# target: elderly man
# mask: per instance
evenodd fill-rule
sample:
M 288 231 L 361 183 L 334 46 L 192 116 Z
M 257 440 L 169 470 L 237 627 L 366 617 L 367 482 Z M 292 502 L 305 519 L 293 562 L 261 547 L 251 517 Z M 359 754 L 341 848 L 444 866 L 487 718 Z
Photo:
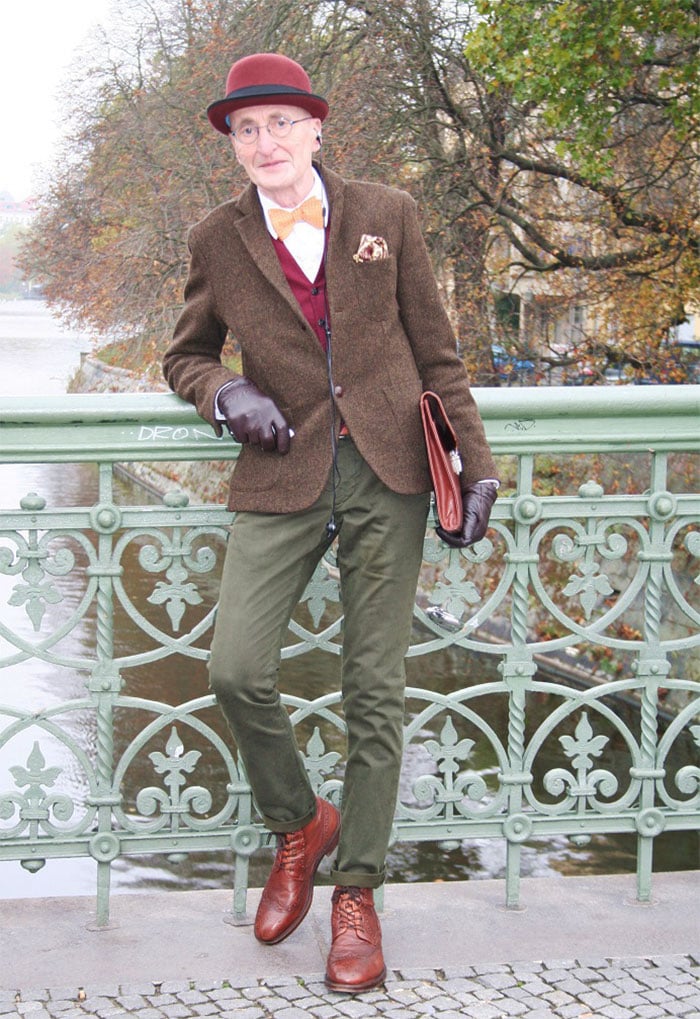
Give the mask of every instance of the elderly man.
M 238 746 L 261 817 L 278 839 L 276 858 L 259 903 L 254 930 L 259 941 L 275 945 L 295 930 L 310 909 L 315 874 L 322 857 L 333 852 L 332 939 L 325 980 L 331 989 L 353 993 L 377 986 L 387 975 L 372 890 L 382 884 L 397 794 L 403 740 L 404 658 L 409 641 L 431 486 L 419 412 L 419 395 L 427 388 L 440 394 L 459 439 L 464 463 L 461 478 L 465 522 L 458 533 L 438 532 L 451 545 L 463 548 L 484 536 L 496 492 L 495 469 L 422 239 L 414 202 L 407 193 L 385 186 L 346 180 L 314 163 L 328 109 L 300 65 L 280 54 L 253 54 L 232 64 L 224 97 L 207 108 L 212 127 L 230 137 L 234 154 L 251 182 L 240 196 L 214 210 L 189 233 L 191 261 L 184 306 L 163 364 L 167 382 L 222 434 L 223 425 L 243 449 L 231 477 L 229 507 L 236 512 L 227 549 L 209 669 L 211 684 Z M 281 647 L 292 612 L 322 556 L 336 538 L 344 617 L 342 691 L 348 745 L 341 810 L 314 795 L 276 686 Z M 242 376 L 221 365 L 220 353 L 228 332 L 241 347 Z

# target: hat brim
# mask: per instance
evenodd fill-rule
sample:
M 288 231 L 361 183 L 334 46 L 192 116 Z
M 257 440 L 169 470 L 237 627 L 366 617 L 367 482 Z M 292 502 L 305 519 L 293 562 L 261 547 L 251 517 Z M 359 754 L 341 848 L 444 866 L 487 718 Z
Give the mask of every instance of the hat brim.
M 329 109 L 327 101 L 323 97 L 304 91 L 291 88 L 287 85 L 267 85 L 265 86 L 253 86 L 236 90 L 224 99 L 213 102 L 207 109 L 207 116 L 213 127 L 222 134 L 230 135 L 230 128 L 226 119 L 233 111 L 247 107 L 275 102 L 299 107 L 306 110 L 310 115 L 324 121 Z

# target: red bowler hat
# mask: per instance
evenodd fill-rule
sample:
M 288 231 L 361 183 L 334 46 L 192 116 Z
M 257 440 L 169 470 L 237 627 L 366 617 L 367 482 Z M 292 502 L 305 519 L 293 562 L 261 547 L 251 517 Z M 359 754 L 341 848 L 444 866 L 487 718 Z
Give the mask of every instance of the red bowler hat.
M 328 112 L 328 104 L 325 99 L 312 93 L 310 80 L 305 70 L 293 60 L 280 54 L 270 53 L 248 55 L 234 63 L 227 76 L 225 99 L 214 101 L 207 109 L 207 116 L 215 129 L 224 134 L 230 134 L 230 127 L 227 119 L 230 113 L 241 108 L 275 102 L 301 107 L 314 117 L 324 120 Z

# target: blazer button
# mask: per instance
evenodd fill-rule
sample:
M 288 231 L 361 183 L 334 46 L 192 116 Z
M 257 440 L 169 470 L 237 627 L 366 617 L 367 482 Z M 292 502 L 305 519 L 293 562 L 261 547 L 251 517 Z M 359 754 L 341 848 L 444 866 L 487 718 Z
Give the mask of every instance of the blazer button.
M 343 396 L 344 392 L 343 387 L 340 385 L 336 385 L 334 388 L 334 392 L 335 396 L 339 398 Z

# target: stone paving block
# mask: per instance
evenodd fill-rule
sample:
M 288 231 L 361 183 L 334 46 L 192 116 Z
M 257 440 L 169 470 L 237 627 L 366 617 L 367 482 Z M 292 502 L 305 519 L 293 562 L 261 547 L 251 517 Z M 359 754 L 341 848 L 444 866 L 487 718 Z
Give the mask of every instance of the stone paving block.
M 265 1019 L 265 1014 L 261 1009 L 254 1006 L 244 1007 L 239 1009 L 231 1010 L 225 1010 L 220 1013 L 221 1019 Z
M 558 1009 L 569 1004 L 574 1000 L 574 996 L 560 989 L 547 992 L 542 996 L 551 1006 Z
M 564 980 L 555 982 L 557 990 L 572 996 L 576 996 L 589 990 L 591 985 L 571 976 Z
M 376 1004 L 364 1002 L 361 998 L 352 998 L 352 999 L 340 1002 L 336 1004 L 337 1013 L 341 1015 L 346 1016 L 350 1019 L 366 1019 L 366 1017 L 377 1015 Z
M 223 986 L 223 987 L 208 992 L 208 996 L 211 1000 L 224 1002 L 231 999 L 237 998 L 241 999 L 241 988 L 229 986 L 227 987 Z
M 682 1001 L 676 1001 L 669 1005 L 669 1009 L 673 1015 L 684 1017 L 691 1013 L 695 1012 L 697 1010 L 695 1006 L 690 1004 L 686 1001 L 680 1000 Z
M 658 1019 L 658 1017 L 666 1016 L 669 1014 L 657 1005 L 647 1004 L 649 1005 L 642 1005 L 635 1008 L 635 1016 L 639 1019 Z
M 679 999 L 685 999 L 692 1000 L 698 997 L 700 1001 L 700 982 L 694 982 L 690 984 L 669 985 L 669 989 L 673 996 Z
M 506 964 L 487 964 L 483 965 L 478 965 L 473 967 L 474 975 L 482 975 L 492 973 L 505 973 L 511 971 L 511 967 Z
M 308 996 L 309 992 L 305 986 L 296 982 L 293 984 L 278 985 L 275 989 L 276 994 L 281 998 L 289 1002 Z
M 528 973 L 541 972 L 544 968 L 544 963 L 540 961 L 520 961 L 508 967 L 517 977 L 520 973 Z
M 669 996 L 667 987 L 665 988 L 659 988 L 643 992 L 642 996 L 649 1002 L 651 1003 L 663 1005 L 669 1001 Z
M 177 998 L 172 994 L 160 992 L 145 996 L 150 1005 L 157 1008 L 164 1008 L 169 1005 L 177 1003 Z
M 448 977 L 441 982 L 442 988 L 448 993 L 452 993 L 456 994 L 463 993 L 470 993 L 479 986 L 475 981 L 468 978 L 452 977 Z
M 609 1003 L 609 999 L 596 991 L 590 990 L 578 995 L 579 1000 L 589 1008 L 594 1013 Z
M 324 1004 L 316 1008 L 314 1007 L 310 1008 L 311 1014 L 317 1019 L 335 1019 L 337 1012 L 334 1006 Z
M 612 999 L 622 993 L 618 985 L 615 981 L 607 979 L 601 979 L 588 985 L 588 990 L 594 992 L 607 999 Z
M 525 984 L 523 984 L 521 989 L 526 995 L 535 996 L 542 994 L 551 989 L 551 985 L 540 979 L 534 979 Z
M 529 1006 L 520 1001 L 508 998 L 498 1002 L 498 1007 L 502 1016 L 511 1016 L 515 1017 L 524 1015 L 531 1010 Z
M 176 994 L 179 1001 L 185 1004 L 200 1004 L 209 1000 L 204 993 L 197 989 L 190 989 Z
M 634 1015 L 633 1011 L 618 1006 L 612 1003 L 611 1003 L 600 1009 L 600 1016 L 606 1019 L 634 1019 Z
M 289 1005 L 286 1007 L 281 1009 L 275 1013 L 275 1019 L 308 1019 L 308 1014 L 304 1007 L 297 1005 Z
M 626 993 L 613 999 L 614 1003 L 620 1007 L 636 1009 L 638 1006 L 647 1004 L 647 999 L 636 993 Z
M 499 1019 L 502 1011 L 493 1005 L 486 1002 L 482 1002 L 473 1006 L 469 1010 L 470 1019 Z
M 216 1004 L 210 1001 L 206 1001 L 205 1003 L 191 1006 L 195 1015 L 203 1017 L 211 1015 L 218 1014 L 219 1010 Z
M 478 979 L 481 984 L 485 986 L 500 990 L 517 985 L 517 981 L 511 972 L 498 972 L 494 973 L 488 973 L 481 975 Z
M 138 1012 L 138 1019 L 164 1019 L 165 1013 L 163 1010 L 152 1007 L 143 1009 Z M 84 1016 L 84 1012 L 77 1013 Z
M 164 1007 L 164 1012 L 168 1019 L 189 1019 L 193 1014 L 191 1007 L 181 1004 L 176 1001 Z
M 122 995 L 116 999 L 118 1004 L 124 1009 L 130 1011 L 135 1011 L 141 1008 L 147 1007 L 147 1002 L 144 996 L 140 995 Z
M 591 967 L 585 966 L 578 966 L 570 971 L 571 978 L 579 980 L 582 982 L 587 984 L 592 981 L 599 979 L 599 973 Z
M 460 979 L 469 979 L 474 976 L 474 972 L 473 967 L 467 966 L 461 967 L 448 967 L 443 969 L 443 976 L 445 980 Z

